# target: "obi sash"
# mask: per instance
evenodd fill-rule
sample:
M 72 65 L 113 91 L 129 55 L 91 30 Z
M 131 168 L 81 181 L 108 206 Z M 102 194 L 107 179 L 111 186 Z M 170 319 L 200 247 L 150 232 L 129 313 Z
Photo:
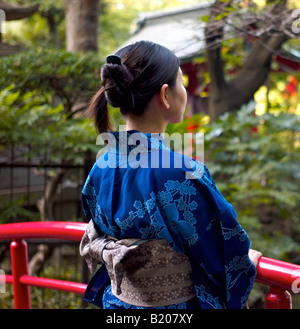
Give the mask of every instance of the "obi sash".
M 80 252 L 87 262 L 90 271 L 94 271 L 98 263 L 104 263 L 111 283 L 112 292 L 118 299 L 129 304 L 145 307 L 152 307 L 165 306 L 188 301 L 196 296 L 192 275 L 191 265 L 187 256 L 173 250 L 165 240 L 161 239 L 146 240 L 136 239 L 124 239 L 120 240 L 110 237 L 100 237 L 97 233 L 91 220 L 82 239 L 80 246 Z M 90 281 L 87 292 L 99 293 L 99 289 L 95 290 L 92 286 L 97 282 L 101 284 L 97 276 Z M 104 279 L 103 268 L 101 266 L 98 276 L 101 274 Z

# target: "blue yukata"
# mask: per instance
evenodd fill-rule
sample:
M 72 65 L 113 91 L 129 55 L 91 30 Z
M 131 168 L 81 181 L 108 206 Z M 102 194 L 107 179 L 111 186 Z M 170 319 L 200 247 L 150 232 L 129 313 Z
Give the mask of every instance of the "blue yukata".
M 201 162 L 170 150 L 161 134 L 142 133 L 135 130 L 106 133 L 108 143 L 107 152 L 100 156 L 91 170 L 82 191 L 82 203 L 85 216 L 88 221 L 92 220 L 99 235 L 105 235 L 120 239 L 132 238 L 145 240 L 164 239 L 172 249 L 189 257 L 192 270 L 192 279 L 197 297 L 185 302 L 157 307 L 163 309 L 179 308 L 184 309 L 240 309 L 244 307 L 252 289 L 256 273 L 256 268 L 248 256 L 250 245 L 248 236 L 237 220 L 234 208 L 224 198 L 215 184 L 206 165 Z M 103 308 L 146 308 L 125 303 L 113 295 L 105 269 L 102 265 L 89 283 L 86 295 L 86 299 Z M 98 302 L 89 296 L 97 296 Z

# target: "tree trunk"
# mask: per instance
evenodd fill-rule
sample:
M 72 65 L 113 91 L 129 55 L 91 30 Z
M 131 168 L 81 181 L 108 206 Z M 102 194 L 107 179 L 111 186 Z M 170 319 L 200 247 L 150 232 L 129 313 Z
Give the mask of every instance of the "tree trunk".
M 91 51 L 98 52 L 98 27 L 99 5 L 99 0 L 65 0 L 66 20 L 66 44 L 67 51 L 73 52 L 80 51 Z
M 57 23 L 56 23 L 54 14 L 50 12 L 48 12 L 42 15 L 42 16 L 46 18 L 47 20 L 49 31 L 49 33 L 54 42 L 55 46 L 58 48 L 60 48 L 61 47 L 59 38 L 58 33 L 57 27 Z
M 253 98 L 254 94 L 266 80 L 269 72 L 274 51 L 278 50 L 282 44 L 289 37 L 283 32 L 279 32 L 273 35 L 266 32 L 261 35 L 252 46 L 252 48 L 236 78 L 228 82 L 226 81 L 221 56 L 221 40 L 223 37 L 223 27 L 216 23 L 215 18 L 220 12 L 224 11 L 229 2 L 216 1 L 212 7 L 210 20 L 205 30 L 207 46 L 207 54 L 208 68 L 211 80 L 209 87 L 209 112 L 211 121 L 218 119 L 220 115 L 224 114 L 225 112 L 238 110 L 243 104 L 247 103 Z M 275 7 L 274 11 L 279 9 Z

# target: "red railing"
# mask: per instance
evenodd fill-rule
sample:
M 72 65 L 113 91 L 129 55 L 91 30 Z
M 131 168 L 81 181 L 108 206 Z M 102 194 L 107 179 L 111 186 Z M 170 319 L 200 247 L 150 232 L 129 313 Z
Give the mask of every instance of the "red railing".
M 46 222 L 31 222 L 7 224 L 0 225 L 0 240 L 12 240 L 10 245 L 11 257 L 12 275 L 6 275 L 5 278 L 6 283 L 13 284 L 14 300 L 14 305 L 16 309 L 27 309 L 31 308 L 29 286 L 36 286 L 45 288 L 49 288 L 83 294 L 87 285 L 80 283 L 54 279 L 34 277 L 28 275 L 28 261 L 27 244 L 25 239 L 56 239 L 76 241 L 80 241 L 85 231 L 87 224 L 83 223 L 63 222 L 50 221 Z
M 0 282 L 4 280 L 9 284 L 13 284 L 14 298 L 14 305 L 16 309 L 28 309 L 31 307 L 29 286 L 34 286 L 67 291 L 76 293 L 83 294 L 87 285 L 80 283 L 46 278 L 34 277 L 28 275 L 28 261 L 27 244 L 25 240 L 30 239 L 60 239 L 65 240 L 80 241 L 88 224 L 83 223 L 65 222 L 50 222 L 32 222 L 8 224 L 0 225 L 0 240 L 12 240 L 10 247 L 11 253 L 12 275 L 0 276 Z M 258 264 L 256 281 L 270 286 L 269 292 L 265 295 L 265 308 L 272 309 L 278 309 L 283 308 L 287 309 L 292 308 L 291 296 L 287 290 L 300 295 L 300 266 L 281 261 L 276 260 L 265 257 L 261 257 Z

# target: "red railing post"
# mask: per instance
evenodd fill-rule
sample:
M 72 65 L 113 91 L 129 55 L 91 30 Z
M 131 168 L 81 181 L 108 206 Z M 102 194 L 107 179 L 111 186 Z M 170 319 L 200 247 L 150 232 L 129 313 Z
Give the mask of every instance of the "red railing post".
M 270 286 L 269 292 L 265 295 L 265 308 L 268 309 L 292 309 L 292 301 L 291 296 L 287 291 L 282 288 L 273 286 Z
M 28 274 L 28 260 L 27 243 L 22 238 L 17 240 L 13 240 L 10 245 L 11 257 L 12 271 L 13 281 L 14 301 L 14 305 L 15 309 L 31 309 L 30 298 L 30 289 L 28 285 L 23 285 L 20 281 L 21 276 Z

